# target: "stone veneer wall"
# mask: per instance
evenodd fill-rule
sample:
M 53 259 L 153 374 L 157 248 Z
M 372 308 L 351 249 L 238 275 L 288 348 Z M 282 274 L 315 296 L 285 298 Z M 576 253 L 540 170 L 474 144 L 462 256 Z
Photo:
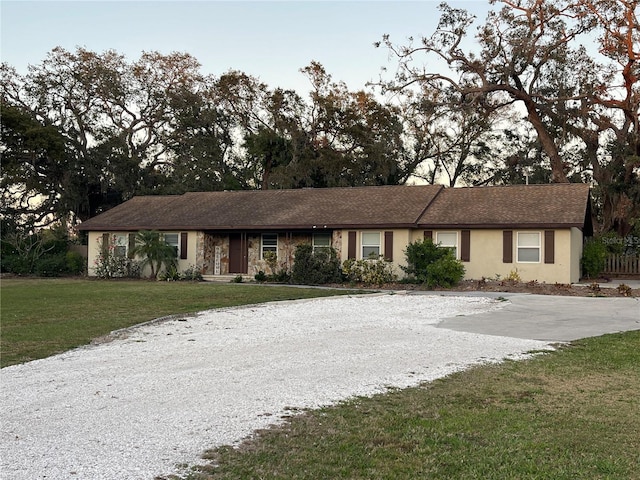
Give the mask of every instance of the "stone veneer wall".
M 201 273 L 205 275 L 213 275 L 215 264 L 215 246 L 221 246 L 220 274 L 225 275 L 229 273 L 229 235 L 211 235 L 204 232 L 197 232 L 197 243 L 196 264 Z M 279 233 L 278 238 L 278 271 L 285 269 L 290 272 L 293 267 L 295 250 L 298 245 L 312 242 L 312 234 Z M 247 234 L 248 254 L 248 275 L 254 275 L 260 271 L 271 274 L 270 268 L 265 261 L 261 259 L 261 234 Z M 332 245 L 336 250 L 339 258 L 341 258 L 342 231 L 334 230 L 332 237 Z
M 206 275 L 213 275 L 215 266 L 215 247 L 220 245 L 221 249 L 220 270 L 220 275 L 225 275 L 229 273 L 229 237 L 226 235 L 210 235 L 202 232 L 202 239 L 198 238 L 198 253 L 199 257 L 197 261 L 202 273 Z
M 290 272 L 293 267 L 295 250 L 298 244 L 311 243 L 312 239 L 311 234 L 296 234 L 280 233 L 278 236 L 278 263 L 277 270 L 286 270 Z M 248 238 L 249 251 L 248 256 L 249 274 L 254 275 L 261 271 L 267 274 L 278 273 L 272 272 L 267 262 L 261 259 L 261 235 L 250 236 Z

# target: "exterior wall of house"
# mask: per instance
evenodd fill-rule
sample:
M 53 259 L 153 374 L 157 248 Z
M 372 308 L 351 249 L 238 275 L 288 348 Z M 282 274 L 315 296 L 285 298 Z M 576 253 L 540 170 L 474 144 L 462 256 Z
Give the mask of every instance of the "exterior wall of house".
M 334 234 L 334 247 L 338 252 L 341 263 L 349 258 L 349 232 L 356 232 L 356 241 L 355 248 L 357 261 L 363 259 L 363 234 L 379 234 L 379 249 L 380 255 L 384 256 L 387 247 L 386 243 L 387 239 L 385 233 L 389 232 L 392 233 L 392 264 L 394 273 L 400 278 L 405 275 L 400 265 L 406 265 L 406 257 L 404 251 L 410 241 L 413 241 L 414 233 L 413 229 L 370 229 L 358 230 L 347 229 L 338 231 L 339 235 Z
M 95 268 L 97 259 L 100 252 L 102 235 L 102 232 L 93 232 L 88 232 L 87 259 L 88 264 L 87 267 L 88 276 L 96 276 Z
M 283 270 L 292 271 L 296 247 L 303 243 L 312 244 L 313 233 L 278 232 L 277 259 L 274 270 L 268 262 L 262 258 L 262 233 L 246 233 L 247 253 L 247 275 L 253 276 L 261 270 L 267 274 L 273 274 Z M 229 234 L 211 234 L 203 232 L 198 232 L 198 244 L 197 249 L 198 253 L 197 266 L 204 275 L 229 275 Z M 340 253 L 341 231 L 332 231 L 332 246 Z M 216 271 L 216 254 L 218 263 L 218 271 Z
M 134 231 L 124 232 L 114 232 L 90 231 L 88 234 L 88 276 L 96 276 L 96 269 L 102 246 L 103 237 L 104 233 L 109 235 L 109 242 L 111 247 L 117 246 L 121 248 L 120 252 L 124 253 L 127 257 L 129 250 L 129 235 L 138 233 Z M 200 267 L 197 263 L 198 251 L 198 232 L 192 231 L 187 232 L 187 259 L 177 259 L 177 271 L 181 272 L 191 267 Z M 150 269 L 148 266 L 140 273 L 144 276 L 150 275 Z M 178 233 L 178 240 L 180 243 L 180 232 L 171 231 L 166 233 Z M 112 254 L 114 252 L 112 247 Z
M 466 279 L 494 278 L 498 275 L 503 278 L 516 271 L 522 280 L 552 283 L 574 283 L 580 280 L 580 261 L 582 253 L 582 232 L 577 228 L 554 230 L 554 264 L 544 263 L 545 253 L 544 230 L 513 230 L 512 262 L 503 264 L 503 229 L 475 229 L 470 231 L 470 261 L 464 262 Z M 178 259 L 178 272 L 182 271 L 194 266 L 206 275 L 229 274 L 229 235 L 190 231 L 187 235 L 187 259 Z M 424 239 L 424 229 L 345 230 L 332 231 L 332 244 L 343 263 L 349 256 L 349 231 L 356 231 L 356 258 L 361 259 L 363 254 L 362 243 L 362 233 L 379 233 L 380 254 L 384 255 L 387 237 L 385 231 L 393 234 L 393 246 L 392 251 L 394 272 L 401 278 L 405 275 L 400 266 L 406 265 L 405 250 L 409 242 Z M 296 246 L 303 243 L 312 243 L 312 233 L 289 233 L 278 233 L 278 257 L 276 270 L 285 269 L 290 271 L 293 266 Z M 111 244 L 116 235 L 121 247 L 128 248 L 128 236 L 136 232 L 88 232 L 88 275 L 96 276 L 95 267 L 100 251 L 104 233 L 109 233 Z M 539 262 L 518 262 L 517 232 L 540 233 Z M 261 250 L 261 233 L 251 233 L 247 235 L 248 257 L 248 275 L 254 275 L 261 270 L 268 274 L 272 273 L 270 265 L 262 259 Z M 457 248 L 459 258 L 461 231 L 450 229 L 439 230 L 435 229 L 431 231 L 435 243 L 439 232 L 457 234 Z M 148 267 L 142 275 L 149 275 Z
M 203 232 L 199 232 L 198 237 L 198 246 L 197 246 L 199 257 L 197 263 L 200 270 L 203 275 L 212 275 L 216 274 L 225 275 L 229 273 L 229 239 L 228 235 L 211 235 Z
M 571 282 L 574 283 L 579 281 L 582 276 L 581 260 L 582 258 L 584 237 L 582 232 L 579 228 L 572 227 L 571 230 Z
M 534 281 L 549 283 L 573 283 L 579 280 L 580 253 L 576 252 L 576 244 L 581 241 L 582 233 L 577 229 L 556 229 L 554 235 L 554 263 L 550 264 L 545 263 L 544 230 L 513 230 L 512 253 L 512 263 L 503 263 L 503 230 L 477 230 L 470 231 L 470 262 L 464 262 L 466 279 L 494 278 L 499 275 L 502 279 L 508 276 L 513 272 L 518 274 L 523 282 Z M 517 232 L 540 234 L 539 261 L 535 262 L 526 262 L 518 261 L 518 245 Z

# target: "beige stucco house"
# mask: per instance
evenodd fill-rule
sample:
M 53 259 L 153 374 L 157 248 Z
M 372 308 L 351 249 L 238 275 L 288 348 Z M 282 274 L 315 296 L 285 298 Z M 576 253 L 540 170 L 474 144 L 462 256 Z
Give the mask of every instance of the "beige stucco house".
M 440 245 L 452 248 L 465 267 L 467 279 L 504 277 L 516 271 L 522 280 L 552 283 L 570 283 L 579 281 L 583 238 L 592 235 L 589 186 L 581 184 L 552 184 L 489 187 L 447 188 L 440 186 L 389 186 L 317 189 L 199 192 L 170 196 L 146 196 L 136 197 L 81 224 L 78 229 L 88 232 L 89 274 L 96 274 L 93 265 L 103 243 L 108 241 L 122 255 L 129 254 L 136 231 L 155 230 L 162 232 L 166 241 L 177 247 L 180 271 L 194 266 L 206 276 L 237 274 L 253 275 L 261 270 L 270 273 L 265 257 L 266 252 L 276 252 L 280 267 L 292 267 L 296 244 L 309 243 L 318 248 L 331 246 L 337 250 L 341 260 L 368 258 L 370 254 L 380 255 L 392 263 L 397 274 L 402 275 L 401 265 L 406 263 L 404 251 L 408 243 L 427 237 Z

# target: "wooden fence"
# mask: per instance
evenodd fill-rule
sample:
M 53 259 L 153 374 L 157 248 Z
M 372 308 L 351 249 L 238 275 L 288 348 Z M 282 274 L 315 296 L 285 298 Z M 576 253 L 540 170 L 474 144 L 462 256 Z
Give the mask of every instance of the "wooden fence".
M 625 255 L 609 254 L 606 259 L 603 274 L 608 275 L 640 275 L 640 255 Z

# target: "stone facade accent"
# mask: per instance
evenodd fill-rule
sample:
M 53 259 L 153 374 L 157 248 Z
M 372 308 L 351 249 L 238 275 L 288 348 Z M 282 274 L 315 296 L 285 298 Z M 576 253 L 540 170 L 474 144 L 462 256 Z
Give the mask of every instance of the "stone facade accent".
M 265 260 L 261 259 L 261 234 L 247 234 L 248 260 L 248 275 L 256 275 L 260 270 L 268 274 L 274 274 L 283 270 L 290 272 L 293 267 L 296 247 L 301 244 L 312 244 L 312 233 L 301 234 L 288 232 L 278 234 L 278 257 L 277 266 L 274 273 Z M 215 275 L 215 248 L 220 246 L 220 275 L 229 275 L 229 236 L 224 234 L 214 235 L 199 231 L 196 238 L 197 245 L 196 262 L 197 267 L 203 275 Z M 340 259 L 342 236 L 342 231 L 335 230 L 332 236 L 332 246 L 337 252 Z
M 229 237 L 226 235 L 211 235 L 203 232 L 203 240 L 202 257 L 203 255 L 202 271 L 204 275 L 214 275 L 215 271 L 215 247 L 217 246 L 221 248 L 220 263 L 220 274 L 225 275 L 229 273 Z

